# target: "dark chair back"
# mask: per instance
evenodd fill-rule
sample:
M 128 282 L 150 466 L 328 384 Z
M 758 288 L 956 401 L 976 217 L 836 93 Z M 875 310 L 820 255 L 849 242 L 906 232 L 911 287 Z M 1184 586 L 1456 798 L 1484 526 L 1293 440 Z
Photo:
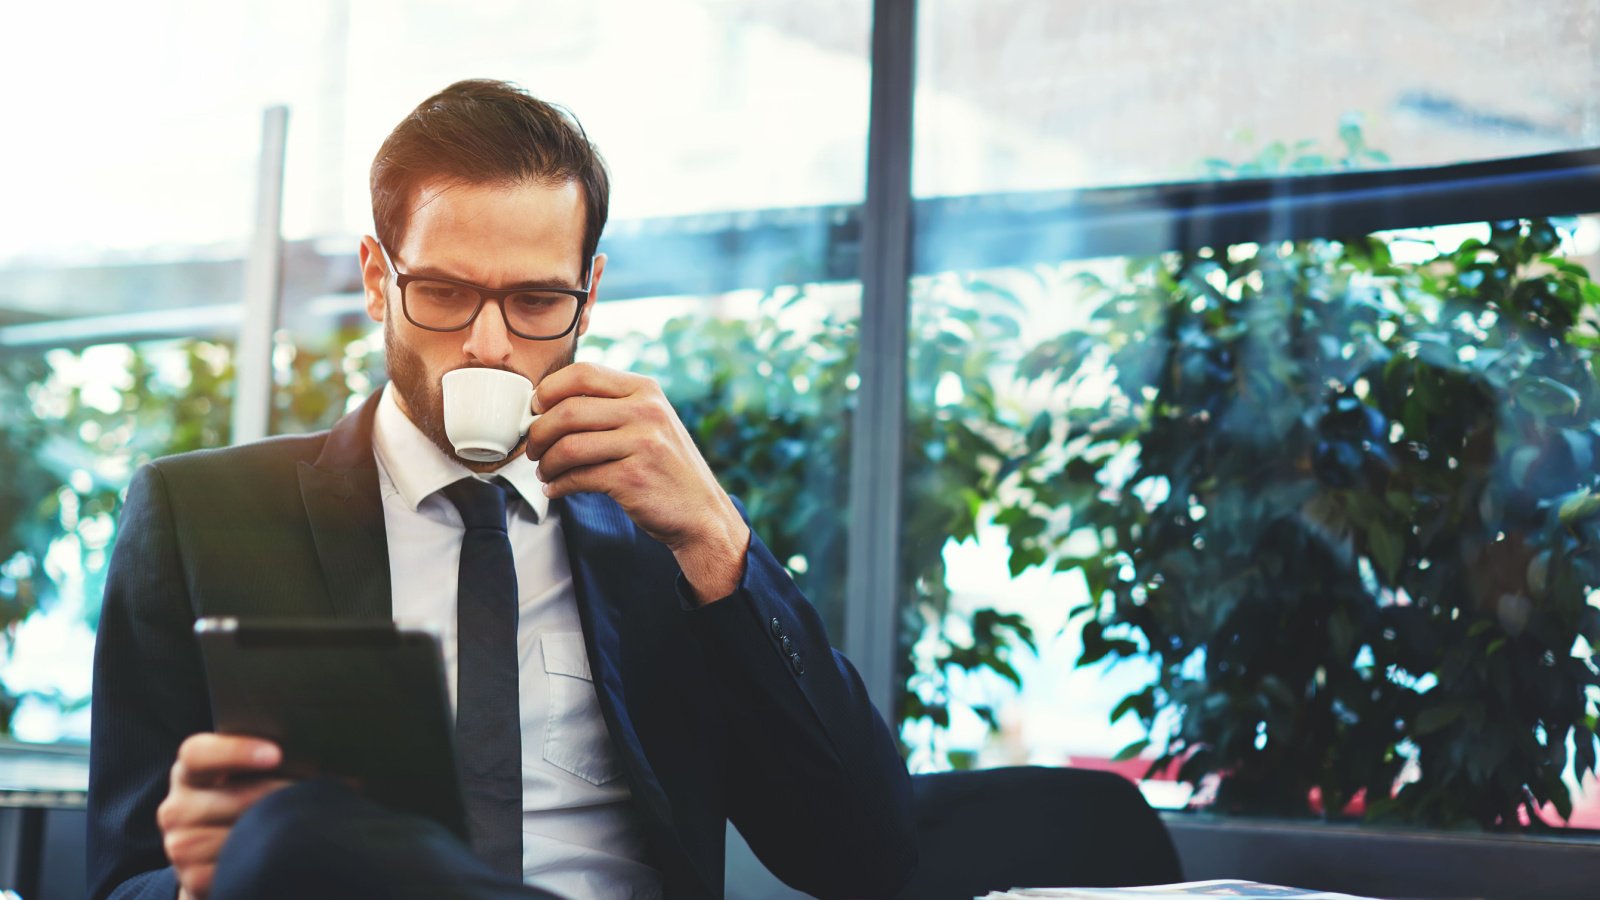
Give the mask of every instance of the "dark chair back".
M 1115 773 L 1065 768 L 1017 767 L 923 775 L 913 778 L 920 861 L 916 876 L 899 896 L 905 900 L 971 900 L 990 891 L 1019 887 L 1086 886 L 1128 886 L 1182 881 L 1179 860 L 1162 821 L 1131 782 Z

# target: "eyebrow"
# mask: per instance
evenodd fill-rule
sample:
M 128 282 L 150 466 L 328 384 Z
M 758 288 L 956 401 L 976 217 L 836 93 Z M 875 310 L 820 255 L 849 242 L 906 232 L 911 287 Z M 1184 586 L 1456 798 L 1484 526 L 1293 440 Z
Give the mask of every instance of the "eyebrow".
M 442 279 L 481 288 L 493 289 L 472 280 L 461 277 L 457 274 L 434 266 L 422 265 L 405 269 L 405 273 L 413 277 Z M 498 290 L 509 290 L 551 288 L 571 289 L 584 287 L 579 281 L 571 281 L 559 276 L 548 276 L 543 278 L 514 283 Z

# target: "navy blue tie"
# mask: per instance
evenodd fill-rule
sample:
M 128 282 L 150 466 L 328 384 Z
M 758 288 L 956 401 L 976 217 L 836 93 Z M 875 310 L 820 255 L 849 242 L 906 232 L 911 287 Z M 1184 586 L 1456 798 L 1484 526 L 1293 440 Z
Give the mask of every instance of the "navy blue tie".
M 522 787 L 517 645 L 517 583 L 513 554 L 506 527 L 507 484 L 498 478 L 492 483 L 469 477 L 445 487 L 443 493 L 459 510 L 465 527 L 458 576 L 458 682 L 456 736 L 472 844 L 477 855 L 497 871 L 522 879 Z

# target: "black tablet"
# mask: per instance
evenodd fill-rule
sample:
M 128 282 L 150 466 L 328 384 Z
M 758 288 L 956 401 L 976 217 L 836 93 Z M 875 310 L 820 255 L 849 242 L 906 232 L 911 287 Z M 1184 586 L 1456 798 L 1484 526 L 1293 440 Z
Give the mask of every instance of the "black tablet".
M 289 778 L 330 777 L 353 780 L 369 798 L 396 809 L 427 815 L 466 840 L 466 818 L 455 757 L 452 718 L 438 637 L 428 630 L 402 628 L 387 622 L 356 623 L 328 621 L 203 618 L 194 625 L 206 666 L 215 731 L 261 737 L 275 741 L 283 751 L 282 773 Z

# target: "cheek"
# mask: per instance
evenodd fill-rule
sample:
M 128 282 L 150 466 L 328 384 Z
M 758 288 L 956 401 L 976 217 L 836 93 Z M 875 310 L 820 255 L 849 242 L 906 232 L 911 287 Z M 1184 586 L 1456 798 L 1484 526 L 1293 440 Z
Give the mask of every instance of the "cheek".
M 448 333 L 432 332 L 417 328 L 409 323 L 401 321 L 396 327 L 397 336 L 426 369 L 431 381 L 436 382 L 444 372 L 459 367 L 465 363 L 465 355 L 462 349 L 464 332 Z

